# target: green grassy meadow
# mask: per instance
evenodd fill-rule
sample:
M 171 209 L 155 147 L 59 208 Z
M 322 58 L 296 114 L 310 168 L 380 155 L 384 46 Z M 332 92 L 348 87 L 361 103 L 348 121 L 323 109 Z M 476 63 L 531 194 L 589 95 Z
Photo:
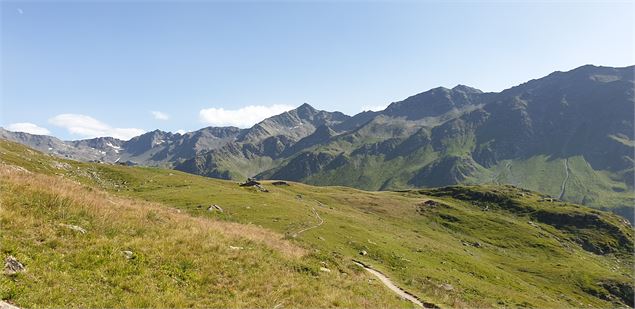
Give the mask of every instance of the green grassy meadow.
M 270 192 L 238 186 L 237 182 L 206 178 L 164 169 L 75 162 L 51 157 L 10 142 L 0 141 L 2 207 L 0 211 L 2 255 L 13 255 L 26 264 L 27 272 L 0 276 L 0 298 L 23 307 L 395 307 L 410 306 L 352 263 L 352 258 L 365 262 L 390 277 L 396 284 L 421 299 L 444 307 L 537 307 L 544 308 L 625 306 L 633 287 L 633 230 L 621 218 L 609 213 L 567 203 L 546 201 L 543 195 L 509 186 L 465 186 L 397 192 L 370 192 L 344 187 L 318 187 L 290 182 L 288 186 L 273 186 L 269 180 L 262 183 Z M 85 235 L 63 229 L 58 223 L 78 225 L 88 229 Z M 325 223 L 299 234 L 296 233 L 319 223 L 316 212 Z M 133 260 L 121 256 L 123 250 L 135 252 Z M 209 205 L 219 205 L 224 211 L 208 211 Z

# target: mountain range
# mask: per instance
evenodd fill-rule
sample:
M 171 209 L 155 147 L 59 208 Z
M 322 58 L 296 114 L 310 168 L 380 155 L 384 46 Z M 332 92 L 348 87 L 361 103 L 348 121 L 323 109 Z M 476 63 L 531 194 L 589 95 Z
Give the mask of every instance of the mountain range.
M 350 117 L 342 113 L 317 110 L 306 103 L 295 109 L 266 119 L 250 128 L 210 127 L 183 134 L 155 130 L 125 141 L 107 137 L 75 141 L 62 141 L 53 137 L 0 130 L 0 137 L 21 143 L 47 153 L 78 160 L 166 167 L 195 174 L 224 179 L 244 179 L 249 177 L 298 181 L 316 185 L 338 185 L 370 190 L 398 190 L 459 184 L 507 184 L 538 191 L 560 199 L 612 211 L 632 220 L 634 199 L 634 163 L 635 67 L 615 68 L 586 65 L 567 72 L 557 72 L 496 93 L 459 85 L 451 89 L 438 87 L 393 103 L 382 111 L 366 111 Z

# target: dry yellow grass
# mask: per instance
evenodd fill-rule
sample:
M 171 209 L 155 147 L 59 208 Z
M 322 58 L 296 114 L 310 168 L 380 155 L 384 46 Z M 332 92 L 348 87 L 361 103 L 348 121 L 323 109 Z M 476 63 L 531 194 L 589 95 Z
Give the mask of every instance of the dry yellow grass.
M 148 221 L 148 217 L 153 217 L 151 224 L 159 223 L 165 225 L 187 229 L 189 233 L 203 233 L 207 231 L 215 231 L 232 238 L 243 238 L 263 244 L 289 257 L 300 257 L 307 254 L 307 250 L 285 239 L 283 235 L 254 225 L 243 224 L 199 218 L 180 213 L 180 210 L 156 203 L 135 199 L 117 197 L 98 189 L 79 184 L 78 182 L 45 175 L 32 173 L 18 166 L 0 164 L 0 177 L 11 183 L 26 185 L 37 190 L 45 190 L 62 198 L 67 198 L 76 202 L 88 212 L 99 214 L 101 220 L 105 222 L 120 221 L 124 218 L 136 221 Z

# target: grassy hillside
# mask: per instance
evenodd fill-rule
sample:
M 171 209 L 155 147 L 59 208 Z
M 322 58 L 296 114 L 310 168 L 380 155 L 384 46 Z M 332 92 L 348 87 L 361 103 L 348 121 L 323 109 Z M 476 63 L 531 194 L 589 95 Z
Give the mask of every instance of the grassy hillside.
M 544 156 L 536 156 L 523 160 L 507 160 L 490 169 L 493 173 L 493 183 L 509 183 L 532 190 L 542 192 L 554 197 L 558 197 L 562 191 L 562 184 L 565 183 L 565 190 L 562 199 L 575 203 L 586 205 L 595 208 L 612 211 L 626 218 L 633 218 L 633 213 L 635 202 L 635 194 L 632 187 L 619 180 L 615 180 L 616 175 L 607 171 L 595 171 L 582 156 L 569 157 L 565 167 L 565 159 L 557 159 Z M 567 166 L 569 171 L 569 177 L 567 178 L 565 169 Z
M 26 264 L 27 272 L 1 278 L 1 298 L 23 306 L 63 305 L 90 306 L 228 306 L 237 307 L 294 306 L 307 307 L 344 306 L 349 307 L 408 306 L 352 263 L 355 258 L 383 272 L 401 287 L 424 300 L 445 307 L 610 307 L 623 305 L 633 298 L 633 230 L 616 215 L 569 204 L 544 200 L 544 196 L 509 186 L 473 186 L 399 192 L 368 192 L 342 187 L 314 187 L 297 183 L 279 187 L 265 181 L 268 192 L 238 186 L 235 182 L 204 178 L 170 170 L 72 162 L 44 155 L 13 143 L 0 141 L 2 176 L 2 255 L 13 255 Z M 64 228 L 58 224 L 82 225 L 86 235 Z M 121 255 L 124 250 L 135 252 L 131 260 Z M 207 209 L 212 204 L 219 205 L 224 211 Z M 320 267 L 327 267 L 331 272 L 320 271 Z
M 0 295 L 2 299 L 23 307 L 262 307 L 288 306 L 317 307 L 340 306 L 403 306 L 408 305 L 385 290 L 374 291 L 368 284 L 366 276 L 355 268 L 344 268 L 341 275 L 319 271 L 320 261 L 307 249 L 284 239 L 282 235 L 259 227 L 194 217 L 163 205 L 120 197 L 58 177 L 26 172 L 18 167 L 2 164 L 0 168 L 1 208 L 0 212 L 2 257 L 13 256 L 26 266 L 26 272 L 0 276 Z M 75 230 L 71 226 L 83 228 L 85 233 Z
M 612 172 L 594 170 L 581 155 L 567 158 L 554 158 L 542 155 L 520 159 L 504 160 L 493 166 L 486 168 L 467 157 L 449 157 L 424 148 L 410 155 L 391 157 L 375 153 L 367 154 L 341 154 L 344 164 L 336 165 L 325 163 L 325 167 L 299 179 L 306 183 L 316 185 L 339 185 L 350 186 L 365 190 L 397 190 L 406 188 L 431 187 L 458 184 L 511 184 L 518 187 L 547 194 L 553 197 L 559 197 L 564 181 L 565 187 L 562 199 L 569 202 L 586 205 L 594 208 L 611 211 L 629 219 L 633 217 L 635 198 L 633 187 L 623 182 L 622 177 Z M 565 159 L 568 161 L 569 177 L 566 178 Z M 315 152 L 327 151 L 319 148 Z M 263 174 L 265 178 L 272 175 Z

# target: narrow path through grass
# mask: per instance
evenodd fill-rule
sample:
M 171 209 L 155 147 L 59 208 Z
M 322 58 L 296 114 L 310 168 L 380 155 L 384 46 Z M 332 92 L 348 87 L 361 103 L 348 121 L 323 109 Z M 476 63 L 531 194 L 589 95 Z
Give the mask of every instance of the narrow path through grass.
M 570 175 L 569 174 L 568 158 L 565 158 L 564 162 L 565 170 L 566 175 L 561 186 L 561 191 L 558 197 L 561 201 L 565 193 L 566 185 Z
M 396 285 L 386 276 L 380 272 L 361 262 L 356 260 L 352 260 L 355 264 L 363 268 L 370 273 L 379 279 L 385 286 L 398 295 L 402 298 L 405 299 L 422 308 L 440 308 L 433 304 L 429 303 L 425 303 L 420 300 L 412 294 L 402 289 Z
M 317 225 L 311 226 L 294 233 L 293 237 L 296 237 L 302 233 L 314 228 L 316 228 L 320 226 L 324 223 L 324 221 L 319 215 L 315 209 L 316 208 L 312 208 L 312 211 L 315 215 L 319 222 Z

